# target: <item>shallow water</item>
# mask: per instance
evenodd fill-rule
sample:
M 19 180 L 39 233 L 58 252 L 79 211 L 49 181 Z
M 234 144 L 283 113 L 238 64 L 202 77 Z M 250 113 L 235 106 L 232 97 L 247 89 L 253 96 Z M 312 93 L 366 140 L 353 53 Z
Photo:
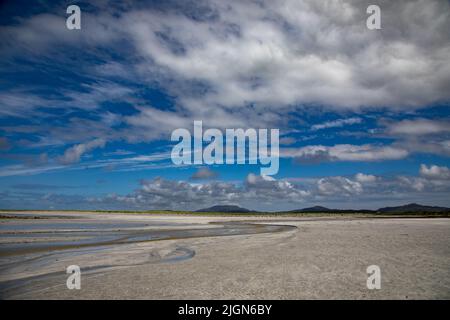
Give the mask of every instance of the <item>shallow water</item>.
M 207 237 L 242 235 L 288 231 L 296 228 L 295 226 L 241 222 L 184 223 L 178 220 L 144 217 L 122 218 L 92 216 L 92 217 L 68 215 L 38 215 L 26 214 L 26 219 L 20 215 L 14 216 L 8 214 L 7 218 L 0 219 L 0 288 L 0 297 L 9 298 L 19 293 L 46 287 L 50 282 L 60 283 L 67 276 L 64 269 L 58 266 L 64 261 L 89 261 L 89 266 L 83 268 L 83 272 L 94 273 L 111 268 L 120 268 L 152 263 L 175 263 L 195 257 L 195 250 L 184 246 L 172 245 L 165 249 L 151 248 L 155 246 L 136 247 L 136 244 L 143 244 L 155 241 Z
M 72 218 L 66 220 L 58 215 L 58 218 L 38 219 L 13 219 L 3 220 L 0 226 L 0 257 L 57 250 L 66 250 L 85 247 L 107 246 L 149 241 L 203 237 L 239 235 L 286 231 L 296 228 L 292 226 L 260 224 L 239 222 L 215 223 L 206 226 L 197 224 L 187 224 L 171 222 L 152 221 L 138 222 L 106 220 L 104 221 L 82 218 L 78 221 Z

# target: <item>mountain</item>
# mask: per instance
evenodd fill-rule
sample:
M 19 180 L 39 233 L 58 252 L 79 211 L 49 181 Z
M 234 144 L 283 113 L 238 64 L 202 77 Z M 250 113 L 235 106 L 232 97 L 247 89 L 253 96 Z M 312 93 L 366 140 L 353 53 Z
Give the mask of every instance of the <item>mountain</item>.
M 349 213 L 368 213 L 374 214 L 379 213 L 383 214 L 420 213 L 450 213 L 450 208 L 434 206 L 426 206 L 414 203 L 405 205 L 392 207 L 385 207 L 377 210 L 357 209 L 332 209 L 321 206 L 315 206 L 288 211 L 288 213 L 334 213 L 338 214 Z M 194 212 L 211 212 L 234 213 L 257 213 L 258 211 L 251 210 L 234 205 L 216 205 L 211 207 L 200 209 Z
M 450 212 L 450 208 L 434 206 L 426 206 L 414 203 L 412 203 L 407 205 L 392 207 L 386 207 L 378 209 L 377 211 L 383 213 L 399 213 L 418 212 Z
M 426 206 L 414 203 L 405 205 L 392 207 L 387 207 L 381 208 L 377 210 L 371 210 L 363 209 L 365 210 L 355 209 L 332 209 L 321 206 L 316 206 L 300 209 L 292 210 L 288 212 L 293 213 L 419 213 L 424 212 L 433 213 L 446 212 L 450 212 L 450 208 L 434 206 Z
M 315 206 L 311 207 L 306 208 L 289 211 L 291 213 L 341 213 L 371 213 L 375 212 L 371 210 L 349 209 L 332 209 L 321 206 Z
M 290 211 L 289 212 L 297 213 L 306 212 L 323 212 L 338 211 L 336 210 L 331 209 L 321 206 L 314 206 L 312 207 L 305 208 L 301 209 L 298 209 Z
M 216 205 L 211 207 L 200 209 L 195 211 L 198 212 L 217 212 L 236 213 L 244 213 L 257 212 L 251 210 L 234 205 Z

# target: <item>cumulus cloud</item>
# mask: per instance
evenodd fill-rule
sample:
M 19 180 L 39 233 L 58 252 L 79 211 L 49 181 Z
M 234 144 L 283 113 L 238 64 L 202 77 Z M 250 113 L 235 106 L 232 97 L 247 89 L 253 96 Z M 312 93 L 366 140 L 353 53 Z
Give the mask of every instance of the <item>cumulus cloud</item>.
M 448 88 L 445 84 L 449 81 L 448 56 L 450 49 L 447 30 L 450 25 L 448 3 L 441 1 L 428 2 L 416 1 L 403 5 L 385 1 L 379 4 L 383 9 L 384 32 L 370 32 L 365 26 L 367 3 L 354 1 L 326 1 L 319 4 L 315 1 L 285 1 L 281 6 L 270 1 L 251 2 L 233 1 L 225 3 L 218 1 L 207 1 L 209 19 L 195 19 L 171 12 L 147 12 L 131 13 L 123 19 L 140 54 L 173 75 L 172 79 L 178 77 L 186 81 L 199 81 L 211 89 L 199 97 L 183 96 L 183 103 L 189 107 L 204 105 L 233 107 L 245 105 L 250 102 L 265 105 L 275 104 L 287 106 L 298 103 L 313 103 L 342 108 L 349 108 L 369 106 L 421 106 L 437 100 L 448 100 Z M 427 41 L 423 41 L 424 28 L 419 30 L 420 20 L 426 26 L 430 20 L 436 21 L 431 30 L 427 30 Z M 427 12 L 423 16 L 417 12 Z
M 318 190 L 320 195 L 339 195 L 348 196 L 355 195 L 359 194 L 363 192 L 363 187 L 361 183 L 344 177 L 337 176 L 335 177 L 331 177 L 323 178 L 318 180 L 317 185 Z
M 266 210 L 291 210 L 320 203 L 335 207 L 360 208 L 376 208 L 384 206 L 388 203 L 396 205 L 412 202 L 439 204 L 445 205 L 450 191 L 450 178 L 444 175 L 445 179 L 436 179 L 437 172 L 443 172 L 448 174 L 448 168 L 443 167 L 425 166 L 420 169 L 420 176 L 377 176 L 359 173 L 353 177 L 333 176 L 322 178 L 276 179 L 253 174 L 249 174 L 243 182 L 230 182 L 210 181 L 198 183 L 157 178 L 150 180 L 142 180 L 138 189 L 128 194 L 112 194 L 96 197 L 58 194 L 52 193 L 45 194 L 35 193 L 24 196 L 23 193 L 5 193 L 2 200 L 6 207 L 16 207 L 19 202 L 25 208 L 47 207 L 51 205 L 60 208 L 111 209 L 145 210 L 156 209 L 193 210 L 217 204 L 237 204 L 251 209 Z
M 71 32 L 64 27 L 64 18 L 54 12 L 23 18 L 16 24 L 0 26 L 0 32 L 4 41 L 0 53 L 5 62 L 23 53 L 30 57 L 49 58 L 61 65 L 68 64 L 66 56 L 57 50 L 83 50 L 95 56 L 99 51 L 112 52 L 127 59 L 114 61 L 113 57 L 101 56 L 101 63 L 81 65 L 86 81 L 78 90 L 65 87 L 52 97 L 42 98 L 30 90 L 0 92 L 0 115 L 20 117 L 32 114 L 41 117 L 42 107 L 69 110 L 98 110 L 106 101 L 127 102 L 135 112 L 121 118 L 110 114 L 97 121 L 73 121 L 58 127 L 27 126 L 41 139 L 41 145 L 77 143 L 88 140 L 87 134 L 95 127 L 95 136 L 109 141 L 125 140 L 132 143 L 167 138 L 172 129 L 190 127 L 194 119 L 208 119 L 206 127 L 289 127 L 289 112 L 312 106 L 337 111 L 351 109 L 356 112 L 377 108 L 398 110 L 420 108 L 435 102 L 444 102 L 450 100 L 450 69 L 448 61 L 450 54 L 450 10 L 448 2 L 439 0 L 402 2 L 382 1 L 383 30 L 373 32 L 365 27 L 367 1 L 340 1 L 286 0 L 280 5 L 270 1 L 226 1 L 209 0 L 198 2 L 175 1 L 165 5 L 155 3 L 123 6 L 107 6 L 101 1 L 92 4 L 100 9 L 83 15 L 83 32 Z M 400 159 L 417 150 L 449 155 L 449 142 L 442 139 L 425 144 L 421 141 L 408 141 L 405 147 L 365 145 L 361 146 L 339 145 L 332 147 L 312 146 L 299 150 L 298 160 L 306 162 L 335 161 L 363 161 Z M 414 122 L 401 122 L 389 129 L 392 135 L 441 132 L 448 132 L 448 125 L 418 119 Z M 160 87 L 174 102 L 173 107 L 164 110 L 152 105 L 136 91 L 143 87 Z M 362 118 L 352 117 L 313 125 L 312 131 L 360 123 Z M 60 160 L 65 163 L 78 161 L 77 150 L 72 150 Z M 119 123 L 127 127 L 122 130 L 111 130 L 111 125 Z M 281 143 L 290 144 L 294 141 L 287 137 Z M 22 127 L 7 130 L 26 130 Z
M 400 176 L 396 178 L 398 183 L 397 188 L 404 188 L 407 190 L 409 189 L 421 192 L 450 192 L 450 168 L 443 166 L 432 165 L 428 166 L 422 163 L 419 170 L 419 177 Z
M 397 185 L 397 189 L 403 189 L 417 191 L 421 192 L 425 189 L 427 181 L 424 179 L 415 177 L 399 176 L 396 180 Z
M 382 11 L 382 31 L 369 31 L 365 25 L 368 0 L 324 0 L 244 1 L 232 0 L 176 1 L 106 6 L 104 1 L 92 2 L 97 9 L 83 14 L 83 32 L 72 32 L 66 29 L 59 7 L 53 12 L 20 17 L 14 24 L 0 26 L 1 45 L 0 56 L 6 65 L 26 76 L 28 69 L 15 61 L 24 60 L 50 74 L 68 74 L 51 95 L 42 95 L 33 87 L 16 89 L 16 83 L 9 83 L 0 94 L 0 117 L 28 118 L 26 123 L 1 127 L 9 136 L 30 134 L 35 147 L 72 145 L 57 160 L 64 165 L 77 163 L 87 153 L 112 141 L 140 142 L 168 138 L 174 128 L 190 128 L 194 119 L 205 120 L 205 127 L 275 127 L 291 129 L 299 124 L 294 114 L 316 109 L 343 114 L 363 114 L 369 110 L 408 111 L 450 101 L 450 8 L 447 0 L 378 1 Z M 277 180 L 251 175 L 241 184 L 225 182 L 191 183 L 161 179 L 143 182 L 138 190 L 127 195 L 114 195 L 100 199 L 98 203 L 135 205 L 141 208 L 204 204 L 245 201 L 256 203 L 281 202 L 295 203 L 318 196 L 381 194 L 391 192 L 392 196 L 405 192 L 447 191 L 447 181 L 436 176 L 447 177 L 446 169 L 424 166 L 419 177 L 398 177 L 387 179 L 362 173 L 355 176 L 322 178 L 301 186 L 287 179 Z M 450 155 L 449 121 L 418 118 L 388 124 L 384 134 L 397 141 L 389 145 L 364 142 L 360 144 L 315 145 L 281 149 L 281 156 L 313 164 L 325 161 L 375 161 L 403 159 L 416 152 L 426 152 L 446 156 Z M 363 115 L 313 125 L 312 131 L 362 123 Z M 2 168 L 2 175 L 33 173 L 62 168 L 53 164 L 39 169 L 13 165 Z M 153 105 L 141 88 L 156 88 L 168 96 L 169 106 Z M 131 159 L 120 159 L 113 164 L 137 168 L 148 168 L 154 159 L 136 156 Z M 119 102 L 128 106 L 126 114 L 120 115 L 102 110 L 105 105 Z M 286 137 L 280 142 L 289 145 L 302 138 Z M 62 203 L 63 199 L 55 197 L 55 202 Z M 98 168 L 106 164 L 98 160 Z M 0 139 L 0 149 L 6 146 Z
M 402 2 L 382 1 L 377 3 L 382 8 L 383 30 L 378 32 L 368 30 L 365 25 L 369 1 L 343 1 L 285 0 L 281 5 L 272 1 L 226 1 L 211 0 L 196 2 L 175 1 L 168 5 L 120 6 L 120 15 L 114 6 L 105 6 L 103 2 L 93 3 L 100 9 L 95 13 L 85 13 L 83 17 L 83 32 L 71 32 L 64 28 L 64 18 L 57 14 L 41 14 L 22 20 L 20 24 L 2 27 L 0 31 L 6 44 L 2 54 L 7 57 L 22 51 L 41 55 L 61 45 L 86 49 L 106 48 L 118 51 L 128 48 L 129 64 L 107 63 L 101 68 L 93 68 L 95 74 L 124 76 L 132 69 L 141 82 L 160 85 L 177 99 L 179 111 L 190 118 L 199 117 L 212 119 L 222 115 L 224 120 L 246 121 L 243 117 L 251 106 L 254 117 L 260 116 L 260 121 L 280 120 L 279 111 L 297 108 L 301 105 L 319 105 L 333 109 L 341 109 L 422 107 L 435 102 L 449 101 L 450 95 L 450 72 L 448 61 L 450 53 L 450 10 L 448 2 L 439 0 Z M 119 91 L 108 90 L 110 94 L 127 94 Z M 274 104 L 280 109 L 272 110 Z
M 253 174 L 249 174 L 246 179 L 246 191 L 245 196 L 251 199 L 253 199 L 261 203 L 270 203 L 283 201 L 283 200 L 289 203 L 301 203 L 311 196 L 311 192 L 300 185 L 284 180 L 275 180 L 274 178 L 267 176 L 258 176 Z
M 363 183 L 367 183 L 374 182 L 377 180 L 377 177 L 373 175 L 360 173 L 357 173 L 355 176 L 356 181 Z
M 240 187 L 231 183 L 219 182 L 213 182 L 201 184 L 193 184 L 182 181 L 167 180 L 162 178 L 156 178 L 150 181 L 146 180 L 141 182 L 141 188 L 131 194 L 123 196 L 113 194 L 105 198 L 90 200 L 93 201 L 100 201 L 126 203 L 131 207 L 150 208 L 157 209 L 166 208 L 173 209 L 188 208 L 192 209 L 204 205 L 208 205 L 214 203 L 228 203 L 238 201 L 242 192 Z
M 105 144 L 105 140 L 103 139 L 95 139 L 87 143 L 78 144 L 71 147 L 66 150 L 62 156 L 58 158 L 58 161 L 63 164 L 70 164 L 74 163 L 79 162 L 82 155 L 97 148 L 102 148 Z
M 443 180 L 450 179 L 450 170 L 448 167 L 442 166 L 432 165 L 428 167 L 427 165 L 423 164 L 421 164 L 420 169 L 420 176 L 421 176 L 427 179 L 439 180 Z
M 303 189 L 300 185 L 285 181 L 278 181 L 268 177 L 257 176 L 253 174 L 249 174 L 244 183 L 228 182 L 220 182 L 216 181 L 200 183 L 191 183 L 183 181 L 168 180 L 163 178 L 156 178 L 152 180 L 145 180 L 141 181 L 141 187 L 133 193 L 126 195 L 122 195 L 112 194 L 106 197 L 89 198 L 89 201 L 94 204 L 107 204 L 121 206 L 124 204 L 134 208 L 171 209 L 198 209 L 205 206 L 210 206 L 216 204 L 236 204 L 254 206 L 258 206 L 272 204 L 275 202 L 283 205 L 295 203 L 301 203 L 311 196 L 310 192 Z
M 397 121 L 381 121 L 381 124 L 387 127 L 381 135 L 396 140 L 394 144 L 407 150 L 411 153 L 427 153 L 448 156 L 450 155 L 450 121 L 443 116 L 440 120 L 420 118 Z
M 280 150 L 281 156 L 293 158 L 300 162 L 311 162 L 334 161 L 369 161 L 392 160 L 404 159 L 409 153 L 405 150 L 399 147 L 366 144 L 364 145 L 359 145 L 339 144 L 334 146 L 325 146 L 321 145 L 313 146 L 309 146 L 298 148 L 285 148 Z

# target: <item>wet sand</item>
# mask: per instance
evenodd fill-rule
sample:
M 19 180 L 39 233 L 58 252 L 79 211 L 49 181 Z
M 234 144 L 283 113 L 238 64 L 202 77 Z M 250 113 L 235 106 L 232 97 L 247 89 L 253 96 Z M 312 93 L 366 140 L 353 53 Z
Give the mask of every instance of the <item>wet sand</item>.
M 327 218 L 220 217 L 159 215 L 136 215 L 76 213 L 40 214 L 36 220 L 33 213 L 13 213 L 6 219 L 0 219 L 0 299 L 375 299 L 450 299 L 450 219 L 424 219 L 416 218 L 394 219 Z M 81 269 L 81 290 L 67 290 L 65 268 L 70 265 L 78 265 Z M 375 264 L 381 267 L 381 290 L 367 290 L 366 267 Z

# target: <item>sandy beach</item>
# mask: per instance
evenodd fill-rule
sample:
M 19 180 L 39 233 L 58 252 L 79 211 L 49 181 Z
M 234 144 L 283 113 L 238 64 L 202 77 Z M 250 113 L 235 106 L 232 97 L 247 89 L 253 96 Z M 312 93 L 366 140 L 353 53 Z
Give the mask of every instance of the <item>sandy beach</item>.
M 0 220 L 0 299 L 450 299 L 450 219 L 322 217 L 247 217 L 78 213 L 28 213 L 12 213 Z M 381 290 L 369 290 L 366 286 L 367 275 L 366 268 L 370 265 L 379 265 L 381 272 Z M 66 285 L 68 265 L 78 265 L 81 269 L 81 290 L 69 290 Z

